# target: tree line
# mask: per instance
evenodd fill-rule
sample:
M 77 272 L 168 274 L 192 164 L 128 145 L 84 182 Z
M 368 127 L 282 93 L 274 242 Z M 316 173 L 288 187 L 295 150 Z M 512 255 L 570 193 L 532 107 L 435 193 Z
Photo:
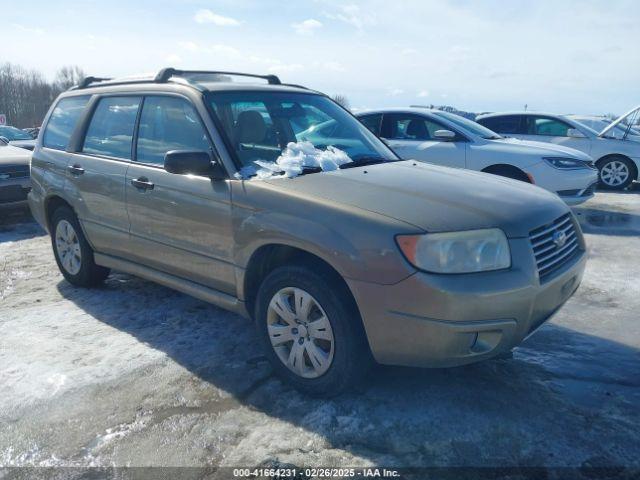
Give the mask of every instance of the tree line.
M 19 65 L 9 63 L 0 64 L 0 114 L 7 115 L 7 125 L 12 125 L 19 128 L 36 127 L 40 126 L 51 104 L 60 93 L 77 84 L 84 78 L 85 74 L 79 66 L 64 66 L 57 71 L 53 80 L 49 81 L 39 71 L 26 69 Z

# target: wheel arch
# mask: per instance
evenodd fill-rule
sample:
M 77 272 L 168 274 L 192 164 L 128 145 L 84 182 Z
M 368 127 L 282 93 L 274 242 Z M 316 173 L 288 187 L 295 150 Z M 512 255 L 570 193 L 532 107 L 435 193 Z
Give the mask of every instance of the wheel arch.
M 248 314 L 253 318 L 257 293 L 263 280 L 270 272 L 279 267 L 292 264 L 308 266 L 329 276 L 334 283 L 348 296 L 349 300 L 359 312 L 355 298 L 348 285 L 337 269 L 326 260 L 315 254 L 303 249 L 280 243 L 269 243 L 258 248 L 251 256 L 244 272 L 242 296 L 245 302 Z
M 595 161 L 596 166 L 600 169 L 600 165 L 605 161 L 609 159 L 619 157 L 617 158 L 622 158 L 629 161 L 633 169 L 633 176 L 636 180 L 640 180 L 639 173 L 640 175 L 640 168 L 637 161 L 625 154 L 617 153 L 612 153 L 604 155 Z
M 514 175 L 517 179 L 529 183 L 534 183 L 529 175 L 521 169 L 511 164 L 498 163 L 487 166 L 480 171 L 482 172 L 497 175 L 505 176 L 504 173 L 510 173 Z
M 57 194 L 52 194 L 45 199 L 44 204 L 44 216 L 46 223 L 47 229 L 51 232 L 52 227 L 51 222 L 53 215 L 56 209 L 62 206 L 68 207 L 72 211 L 77 214 L 71 204 L 65 199 L 61 196 Z

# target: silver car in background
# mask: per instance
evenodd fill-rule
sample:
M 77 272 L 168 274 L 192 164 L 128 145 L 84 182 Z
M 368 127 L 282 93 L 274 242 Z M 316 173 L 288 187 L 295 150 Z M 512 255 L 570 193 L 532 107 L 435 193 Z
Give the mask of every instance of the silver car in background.
M 4 141 L 0 140 L 0 207 L 10 207 L 22 205 L 26 205 L 27 199 L 27 195 L 31 188 L 30 175 L 30 166 L 31 152 L 27 150 L 9 145 Z

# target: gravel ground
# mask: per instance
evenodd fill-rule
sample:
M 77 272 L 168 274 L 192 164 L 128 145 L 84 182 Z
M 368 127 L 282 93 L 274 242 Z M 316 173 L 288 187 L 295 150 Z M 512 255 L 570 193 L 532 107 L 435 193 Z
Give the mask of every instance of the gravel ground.
M 102 289 L 75 289 L 64 281 L 55 265 L 49 239 L 27 214 L 0 212 L 0 466 L 197 466 L 214 475 L 219 466 L 256 466 L 282 463 L 300 466 L 477 466 L 606 467 L 615 473 L 618 467 L 640 467 L 640 194 L 638 188 L 628 193 L 598 193 L 595 199 L 575 209 L 586 233 L 590 258 L 582 286 L 562 310 L 514 352 L 514 357 L 453 369 L 429 370 L 377 367 L 362 391 L 328 401 L 309 399 L 276 380 L 258 352 L 252 327 L 246 320 L 200 301 L 129 275 L 113 274 Z

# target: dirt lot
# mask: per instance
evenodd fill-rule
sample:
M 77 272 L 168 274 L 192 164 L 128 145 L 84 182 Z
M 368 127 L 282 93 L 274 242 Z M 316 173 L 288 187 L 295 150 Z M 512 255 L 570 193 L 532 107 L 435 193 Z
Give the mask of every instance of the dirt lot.
M 303 397 L 274 378 L 258 352 L 252 328 L 246 320 L 190 297 L 124 274 L 113 274 L 102 289 L 79 290 L 64 282 L 55 265 L 48 237 L 27 215 L 0 215 L 0 466 L 205 466 L 211 475 L 220 466 L 259 466 L 279 462 L 302 466 L 395 466 L 504 466 L 587 467 L 640 467 L 640 187 L 628 193 L 598 193 L 596 198 L 575 209 L 586 233 L 590 259 L 582 286 L 557 316 L 515 351 L 513 359 L 488 361 L 474 366 L 439 371 L 378 367 L 363 391 L 326 402 Z

